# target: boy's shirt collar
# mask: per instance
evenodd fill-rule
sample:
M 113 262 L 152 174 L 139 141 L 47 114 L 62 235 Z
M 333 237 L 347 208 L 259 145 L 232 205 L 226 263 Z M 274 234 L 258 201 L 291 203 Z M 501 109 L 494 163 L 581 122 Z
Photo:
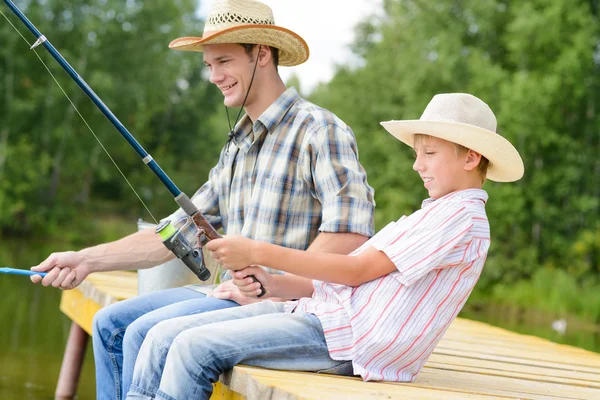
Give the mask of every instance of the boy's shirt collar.
M 421 207 L 422 209 L 427 207 L 437 201 L 446 201 L 450 200 L 454 201 L 461 200 L 467 200 L 476 201 L 478 200 L 486 204 L 489 197 L 486 191 L 482 189 L 467 189 L 463 190 L 452 192 L 438 199 L 430 198 L 423 200 Z

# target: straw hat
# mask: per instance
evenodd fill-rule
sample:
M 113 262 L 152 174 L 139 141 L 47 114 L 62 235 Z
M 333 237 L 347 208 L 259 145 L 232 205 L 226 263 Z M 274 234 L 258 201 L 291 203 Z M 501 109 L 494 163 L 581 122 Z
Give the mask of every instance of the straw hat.
M 206 20 L 202 37 L 184 37 L 173 40 L 169 45 L 171 49 L 203 52 L 203 45 L 208 44 L 236 43 L 243 44 L 258 44 L 267 45 L 279 49 L 279 66 L 292 66 L 300 64 L 306 61 L 309 55 L 308 45 L 299 35 L 285 28 L 276 26 L 271 8 L 264 4 L 253 0 L 215 0 Z
M 494 114 L 487 104 L 478 98 L 469 94 L 455 93 L 435 95 L 426 108 L 419 120 L 408 120 L 381 122 L 382 126 L 399 140 L 412 147 L 414 143 L 414 134 L 425 134 L 456 143 L 480 153 L 491 162 L 487 174 L 487 179 L 500 182 L 509 182 L 519 180 L 524 175 L 524 167 L 523 162 L 518 152 L 508 140 L 496 133 L 497 122 Z

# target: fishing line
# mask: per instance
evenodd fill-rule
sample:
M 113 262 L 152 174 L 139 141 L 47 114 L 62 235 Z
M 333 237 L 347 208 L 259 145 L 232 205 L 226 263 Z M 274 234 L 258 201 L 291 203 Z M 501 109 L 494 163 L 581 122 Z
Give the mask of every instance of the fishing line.
M 0 9 L 0 13 L 4 17 L 13 28 L 17 32 L 33 51 L 60 89 L 69 102 L 75 110 L 94 137 L 105 152 L 116 168 L 132 190 L 156 224 L 158 224 L 157 219 L 153 215 L 145 203 L 119 167 L 113 158 L 80 112 L 71 99 L 62 87 L 51 71 L 32 45 L 12 23 L 4 13 Z

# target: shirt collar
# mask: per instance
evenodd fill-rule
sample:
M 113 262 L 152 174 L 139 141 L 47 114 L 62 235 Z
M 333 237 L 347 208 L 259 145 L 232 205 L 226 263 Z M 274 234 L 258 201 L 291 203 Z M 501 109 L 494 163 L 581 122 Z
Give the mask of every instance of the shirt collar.
M 270 133 L 274 132 L 281 121 L 290 109 L 300 98 L 299 94 L 293 86 L 279 96 L 260 116 L 254 124 L 248 115 L 249 114 L 245 114 L 236 125 L 234 129 L 233 143 L 242 151 L 246 151 L 256 139 L 258 139 L 265 130 Z
M 464 190 L 456 191 L 448 194 L 438 199 L 430 198 L 423 200 L 421 208 L 425 208 L 437 201 L 450 200 L 456 201 L 463 200 L 478 200 L 485 204 L 486 204 L 488 199 L 488 195 L 486 191 L 482 189 L 466 189 Z

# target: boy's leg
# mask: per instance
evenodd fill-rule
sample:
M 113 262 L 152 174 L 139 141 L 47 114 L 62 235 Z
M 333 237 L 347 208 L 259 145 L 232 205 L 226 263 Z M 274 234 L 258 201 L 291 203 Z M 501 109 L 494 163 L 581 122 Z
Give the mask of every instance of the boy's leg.
M 202 299 L 205 295 L 188 288 L 175 288 L 152 293 L 123 301 L 102 309 L 95 314 L 93 322 L 93 345 L 96 375 L 97 399 L 111 399 L 120 400 L 122 393 L 123 340 L 126 328 L 134 321 L 141 316 L 156 309 L 182 301 L 194 299 Z
M 197 293 L 202 297 L 183 301 L 154 310 L 144 315 L 132 322 L 126 330 L 123 340 L 123 357 L 122 380 L 122 398 L 124 399 L 131 385 L 135 363 L 143 342 L 149 330 L 160 322 L 174 318 L 199 314 L 211 311 L 240 306 L 235 301 L 206 297 L 201 293 Z
M 140 399 L 161 398 L 167 399 L 209 398 L 212 391 L 212 383 L 216 381 L 221 373 L 239 363 L 270 368 L 312 371 L 331 369 L 345 362 L 332 360 L 329 356 L 320 322 L 314 315 L 301 313 L 285 314 L 281 312 L 283 305 L 269 302 L 261 303 L 175 320 L 157 325 L 147 336 L 136 364 L 133 383 L 127 399 Z M 177 328 L 172 327 L 177 320 Z M 196 319 L 193 323 L 189 318 Z

